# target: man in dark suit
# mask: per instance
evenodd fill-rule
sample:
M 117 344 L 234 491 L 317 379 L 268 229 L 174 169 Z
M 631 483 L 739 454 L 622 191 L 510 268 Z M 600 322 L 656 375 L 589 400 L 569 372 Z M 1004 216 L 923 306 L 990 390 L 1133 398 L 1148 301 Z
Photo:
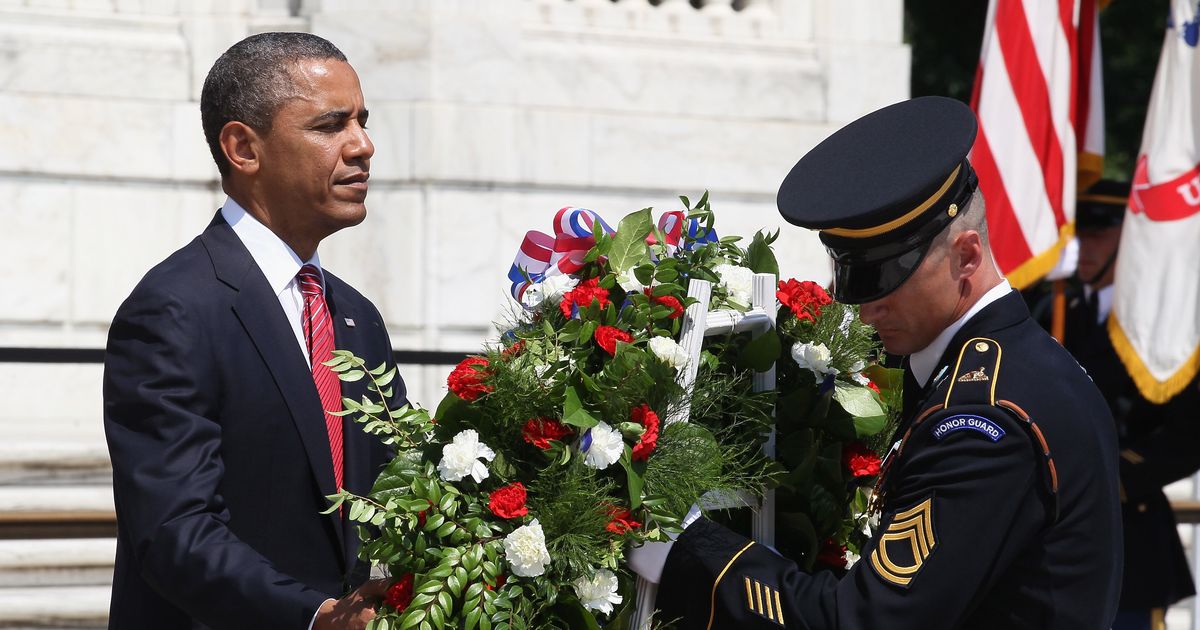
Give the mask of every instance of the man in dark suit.
M 1123 586 L 1114 630 L 1152 630 L 1164 628 L 1165 608 L 1195 593 L 1191 572 L 1177 530 L 1173 511 L 1161 488 L 1200 470 L 1200 391 L 1195 380 L 1167 402 L 1156 405 L 1142 396 L 1117 354 L 1107 328 L 1113 300 L 1114 271 L 1130 184 L 1103 179 L 1079 195 L 1076 211 L 1076 230 L 1080 248 L 1077 275 L 1079 282 L 1068 298 L 1064 345 L 1093 378 L 1111 408 L 1119 437 L 1125 562 Z
M 872 499 L 879 521 L 859 560 L 840 581 L 828 572 L 805 574 L 792 562 L 706 519 L 696 521 L 675 541 L 666 560 L 657 602 L 664 619 L 680 618 L 680 628 L 913 629 L 1107 629 L 1115 613 L 1121 562 L 1116 439 L 1104 400 L 1078 364 L 1032 320 L 1022 300 L 997 270 L 990 250 L 984 204 L 968 154 L 976 135 L 976 118 L 968 107 L 952 99 L 925 97 L 892 105 L 855 121 L 817 146 L 797 163 L 779 190 L 779 211 L 792 224 L 817 230 L 834 260 L 834 296 L 842 302 L 861 305 L 861 318 L 876 328 L 887 351 L 906 356 L 903 417 Z
M 316 248 L 323 237 L 363 221 L 372 144 L 365 130 L 367 116 L 357 76 L 339 49 L 317 36 L 299 33 L 266 33 L 238 42 L 219 58 L 206 79 L 201 98 L 202 123 L 229 199 L 201 235 L 148 272 L 116 314 L 110 332 L 104 372 L 104 422 L 113 468 L 119 536 L 109 625 L 115 629 L 239 628 L 292 630 L 363 627 L 385 586 L 366 579 L 369 568 L 356 560 L 359 541 L 342 512 L 320 515 L 339 488 L 366 494 L 387 458 L 385 447 L 349 420 L 336 416 L 343 396 L 358 398 L 366 391 L 363 382 L 343 384 L 324 364 L 335 347 L 352 351 L 373 366 L 391 361 L 391 346 L 380 315 L 370 301 L 321 267 Z M 404 388 L 397 378 L 391 405 L 403 404 Z

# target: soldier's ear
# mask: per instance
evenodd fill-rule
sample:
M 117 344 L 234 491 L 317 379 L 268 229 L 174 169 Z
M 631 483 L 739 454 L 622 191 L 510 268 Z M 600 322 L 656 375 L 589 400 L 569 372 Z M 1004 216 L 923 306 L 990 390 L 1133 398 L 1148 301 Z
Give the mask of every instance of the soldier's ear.
M 989 255 L 985 249 L 981 235 L 976 230 L 965 230 L 954 238 L 951 247 L 951 254 L 955 272 L 959 278 L 966 278 L 975 274 L 984 265 L 985 257 Z

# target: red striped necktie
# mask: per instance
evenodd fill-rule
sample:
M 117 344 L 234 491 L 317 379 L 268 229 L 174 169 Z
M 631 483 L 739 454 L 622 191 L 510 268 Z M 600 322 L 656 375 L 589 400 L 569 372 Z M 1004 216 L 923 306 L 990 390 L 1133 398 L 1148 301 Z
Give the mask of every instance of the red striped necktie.
M 323 363 L 331 359 L 334 348 L 334 336 L 333 323 L 323 293 L 320 272 L 314 265 L 304 265 L 296 277 L 299 287 L 304 298 L 303 325 L 311 363 L 313 378 L 324 412 L 332 459 L 336 488 L 341 489 L 343 484 L 343 447 L 342 418 L 331 414 L 342 410 L 340 381 L 335 373 Z

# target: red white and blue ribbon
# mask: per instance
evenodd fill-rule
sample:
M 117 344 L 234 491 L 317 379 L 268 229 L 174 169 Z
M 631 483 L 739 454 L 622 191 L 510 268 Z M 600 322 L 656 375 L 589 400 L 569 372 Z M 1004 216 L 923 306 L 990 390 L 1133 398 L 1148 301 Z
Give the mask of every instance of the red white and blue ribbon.
M 658 228 L 663 233 L 668 255 L 672 255 L 677 251 L 681 244 L 686 251 L 691 251 L 699 246 L 719 241 L 715 230 L 705 229 L 698 219 L 687 220 L 685 212 L 676 210 L 664 213 L 659 219 Z M 684 227 L 685 223 L 687 232 L 684 237 Z
M 583 267 L 586 254 L 595 245 L 594 228 L 597 222 L 609 236 L 616 232 L 593 210 L 566 206 L 556 213 L 553 224 L 553 235 L 534 230 L 526 233 L 508 273 L 513 297 L 519 301 L 529 286 L 556 274 L 572 274 Z M 658 223 L 659 230 L 663 233 L 668 255 L 673 255 L 682 246 L 685 251 L 720 240 L 714 229 L 705 229 L 698 219 L 688 220 L 684 211 L 670 211 L 661 216 Z M 651 245 L 657 241 L 652 233 L 646 240 Z
M 508 274 L 508 278 L 512 282 L 511 293 L 519 302 L 531 282 L 536 283 L 551 275 L 573 273 L 584 266 L 584 257 L 595 244 L 594 227 L 597 221 L 606 234 L 611 235 L 615 232 L 596 212 L 585 208 L 563 207 L 556 213 L 553 224 L 554 235 L 529 230 L 523 240 Z

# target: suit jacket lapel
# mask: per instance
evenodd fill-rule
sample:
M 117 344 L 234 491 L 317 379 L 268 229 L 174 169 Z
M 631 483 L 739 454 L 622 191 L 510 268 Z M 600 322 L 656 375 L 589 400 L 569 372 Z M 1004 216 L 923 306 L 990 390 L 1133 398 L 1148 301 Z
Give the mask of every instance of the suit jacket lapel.
M 298 345 L 290 323 L 281 308 L 277 297 L 245 247 L 218 212 L 217 217 L 201 237 L 211 256 L 218 278 L 238 290 L 233 309 L 259 353 L 284 399 L 301 439 L 308 461 L 321 493 L 326 496 L 336 493 L 329 442 L 322 406 L 306 359 Z M 343 539 L 341 519 L 336 512 L 326 517 L 332 521 L 339 541 Z

